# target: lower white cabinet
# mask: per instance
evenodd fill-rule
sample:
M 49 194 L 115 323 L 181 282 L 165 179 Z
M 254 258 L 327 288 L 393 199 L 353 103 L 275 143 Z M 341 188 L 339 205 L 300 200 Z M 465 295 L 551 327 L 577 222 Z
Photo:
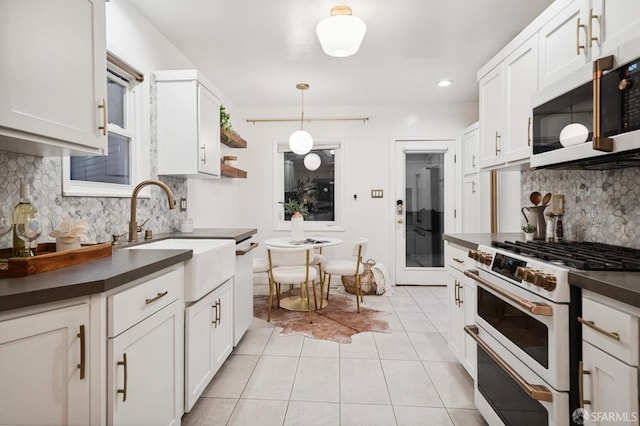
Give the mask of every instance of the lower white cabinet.
M 186 328 L 185 345 L 185 411 L 189 412 L 215 374 L 230 354 L 233 348 L 233 295 L 232 278 L 221 285 L 198 301 L 187 307 L 185 313 Z
M 111 425 L 179 425 L 183 412 L 183 380 L 184 304 L 182 293 L 184 278 L 183 268 L 179 267 L 110 297 L 108 301 L 109 314 L 117 317 L 125 312 L 135 314 L 130 316 L 135 323 L 118 334 L 108 336 L 107 349 L 107 423 Z M 109 329 L 120 330 L 115 326 L 117 318 L 109 318 Z M 140 319 L 136 313 L 149 312 L 148 316 Z
M 20 317 L 0 322 L 0 397 L 0 424 L 59 425 L 90 425 L 90 353 L 88 344 L 89 340 L 89 303 L 82 303 L 75 305 Z

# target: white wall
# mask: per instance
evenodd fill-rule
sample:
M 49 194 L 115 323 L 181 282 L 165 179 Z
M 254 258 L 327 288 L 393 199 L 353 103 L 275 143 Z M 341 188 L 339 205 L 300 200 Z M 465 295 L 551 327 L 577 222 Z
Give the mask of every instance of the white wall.
M 394 204 L 392 165 L 389 156 L 391 143 L 397 138 L 456 139 L 464 128 L 478 119 L 478 105 L 474 103 L 425 105 L 305 107 L 305 117 L 370 117 L 369 122 L 305 122 L 304 128 L 317 138 L 339 138 L 344 140 L 345 157 L 343 202 L 344 208 L 344 231 L 332 234 L 347 243 L 333 249 L 331 254 L 345 256 L 350 254 L 351 244 L 358 236 L 367 236 L 370 240 L 368 256 L 390 268 L 393 264 L 393 252 L 394 236 L 389 232 Z M 299 117 L 300 107 L 286 108 L 248 108 L 240 110 L 240 116 L 232 116 L 233 125 L 248 142 L 248 150 L 236 150 L 240 167 L 248 171 L 248 179 L 236 182 L 224 183 L 237 191 L 239 197 L 222 200 L 204 196 L 209 192 L 206 184 L 189 185 L 190 198 L 198 197 L 197 208 L 192 211 L 196 224 L 203 223 L 212 226 L 250 226 L 259 229 L 255 240 L 262 241 L 268 238 L 287 235 L 286 231 L 274 231 L 272 214 L 274 205 L 273 184 L 273 167 L 274 141 L 287 141 L 291 132 L 299 128 L 299 122 L 246 124 L 246 119 Z M 370 199 L 370 189 L 384 189 L 384 199 Z M 223 212 L 218 209 L 221 203 L 227 207 Z M 354 193 L 358 195 L 357 201 L 352 200 Z M 264 246 L 258 254 L 264 255 Z M 196 204 L 191 200 L 191 209 Z

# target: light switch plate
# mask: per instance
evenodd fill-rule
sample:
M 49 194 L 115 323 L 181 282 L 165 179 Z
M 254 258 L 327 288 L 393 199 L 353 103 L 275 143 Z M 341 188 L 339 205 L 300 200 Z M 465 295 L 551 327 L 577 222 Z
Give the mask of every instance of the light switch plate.
M 371 192 L 371 198 L 383 198 L 383 190 L 381 189 L 372 189 Z
M 181 198 L 180 200 L 180 204 L 179 211 L 181 212 L 185 212 L 187 209 L 187 199 L 185 198 Z

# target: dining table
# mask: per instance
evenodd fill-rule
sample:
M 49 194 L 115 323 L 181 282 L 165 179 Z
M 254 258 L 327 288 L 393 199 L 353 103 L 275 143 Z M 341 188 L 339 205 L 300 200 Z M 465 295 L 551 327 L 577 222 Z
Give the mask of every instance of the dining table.
M 334 246 L 341 244 L 342 240 L 336 237 L 322 236 L 307 236 L 304 240 L 298 241 L 294 241 L 292 236 L 286 237 L 277 237 L 265 240 L 264 245 L 268 248 L 308 248 L 321 249 L 325 247 Z M 316 309 L 316 301 L 305 296 L 305 287 L 302 285 L 300 295 L 296 296 L 289 296 L 280 300 L 280 307 L 292 311 L 307 311 L 308 307 L 307 303 L 312 303 L 311 308 Z M 327 300 L 321 298 L 319 309 L 325 308 L 328 304 Z M 324 285 L 322 278 L 320 276 L 320 284 Z

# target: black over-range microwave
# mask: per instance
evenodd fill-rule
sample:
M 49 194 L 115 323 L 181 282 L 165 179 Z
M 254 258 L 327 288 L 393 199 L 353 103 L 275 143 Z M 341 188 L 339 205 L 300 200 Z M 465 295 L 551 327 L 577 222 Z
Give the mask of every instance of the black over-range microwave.
M 614 57 L 609 56 L 594 61 L 592 80 L 548 101 L 535 106 L 533 110 L 533 137 L 531 166 L 535 168 L 565 168 L 604 169 L 640 166 L 640 132 L 633 132 L 640 129 L 640 58 L 613 69 Z

